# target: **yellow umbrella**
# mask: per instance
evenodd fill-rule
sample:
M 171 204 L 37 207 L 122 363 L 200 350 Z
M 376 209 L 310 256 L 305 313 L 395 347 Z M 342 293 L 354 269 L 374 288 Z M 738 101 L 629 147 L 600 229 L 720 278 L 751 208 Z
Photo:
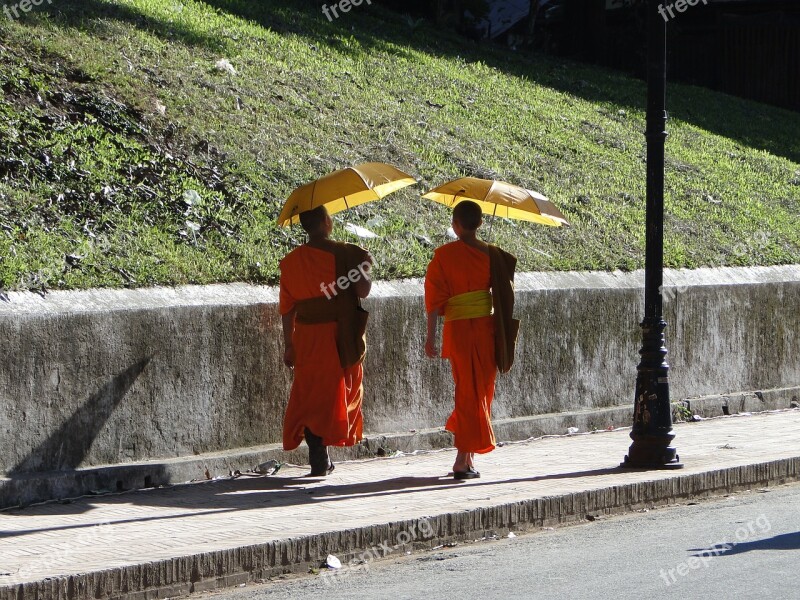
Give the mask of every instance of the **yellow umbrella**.
M 462 201 L 470 200 L 480 205 L 483 213 L 500 217 L 538 223 L 556 227 L 569 224 L 562 213 L 544 196 L 534 191 L 503 182 L 470 177 L 466 177 L 449 182 L 426 193 L 423 198 L 430 199 L 452 208 Z
M 414 178 L 390 165 L 383 163 L 373 162 L 350 167 L 331 173 L 298 188 L 291 194 L 283 208 L 278 219 L 278 225 L 287 226 L 299 222 L 299 214 L 322 205 L 326 206 L 330 215 L 364 203 L 380 199 L 400 189 L 417 182 Z

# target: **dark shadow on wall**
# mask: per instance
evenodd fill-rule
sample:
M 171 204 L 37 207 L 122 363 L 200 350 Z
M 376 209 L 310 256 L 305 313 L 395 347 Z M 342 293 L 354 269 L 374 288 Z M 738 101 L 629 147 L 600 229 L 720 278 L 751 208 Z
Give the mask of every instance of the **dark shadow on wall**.
M 45 440 L 9 471 L 8 476 L 12 478 L 37 472 L 74 470 L 81 465 L 99 432 L 153 357 L 148 356 L 116 375 L 105 385 L 88 399 L 76 412 Z

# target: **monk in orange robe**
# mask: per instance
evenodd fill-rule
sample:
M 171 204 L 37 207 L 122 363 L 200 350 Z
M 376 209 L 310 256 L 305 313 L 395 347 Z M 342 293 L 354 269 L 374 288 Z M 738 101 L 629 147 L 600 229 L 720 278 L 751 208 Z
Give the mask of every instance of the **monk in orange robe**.
M 428 319 L 428 330 L 425 350 L 428 357 L 438 357 L 436 336 L 438 316 L 445 315 L 441 356 L 450 360 L 455 386 L 455 407 L 444 428 L 454 434 L 457 454 L 452 473 L 456 479 L 471 479 L 481 476 L 474 466 L 474 454 L 488 453 L 495 448 L 495 438 L 491 422 L 491 411 L 497 368 L 495 353 L 495 320 L 492 314 L 492 274 L 490 268 L 490 247 L 476 237 L 477 228 L 483 223 L 481 209 L 475 202 L 463 201 L 454 208 L 452 226 L 459 239 L 437 249 L 427 271 L 425 282 L 425 300 Z
M 282 318 L 284 338 L 284 364 L 295 371 L 284 421 L 283 446 L 285 450 L 294 450 L 305 439 L 309 449 L 310 476 L 321 476 L 330 473 L 334 467 L 327 450 L 327 446 L 352 446 L 362 439 L 363 420 L 361 408 L 363 393 L 361 363 L 342 368 L 337 347 L 337 323 L 335 315 L 326 314 L 339 294 L 346 294 L 355 302 L 369 294 L 371 283 L 368 274 L 372 259 L 365 250 L 351 244 L 341 244 L 330 239 L 333 223 L 325 208 L 320 207 L 300 214 L 300 221 L 308 236 L 308 241 L 288 254 L 280 263 L 280 292 L 279 307 Z M 337 277 L 335 252 L 344 246 L 354 258 L 350 277 Z

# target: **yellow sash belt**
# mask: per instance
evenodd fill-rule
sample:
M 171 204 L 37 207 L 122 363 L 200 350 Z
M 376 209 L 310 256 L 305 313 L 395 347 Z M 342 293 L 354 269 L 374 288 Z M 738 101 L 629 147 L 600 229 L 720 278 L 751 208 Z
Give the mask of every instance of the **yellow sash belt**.
M 479 290 L 451 297 L 448 302 L 445 308 L 445 321 L 451 321 L 478 318 L 492 315 L 492 294 L 487 290 Z

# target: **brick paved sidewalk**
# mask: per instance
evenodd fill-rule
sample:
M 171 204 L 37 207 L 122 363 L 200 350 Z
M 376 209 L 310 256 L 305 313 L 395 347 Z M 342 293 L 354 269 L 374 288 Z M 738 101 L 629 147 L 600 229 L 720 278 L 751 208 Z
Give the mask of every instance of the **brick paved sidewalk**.
M 327 479 L 303 479 L 306 467 L 284 467 L 276 476 L 216 481 L 58 503 L 0 512 L 0 598 L 22 598 L 24 594 L 14 595 L 8 586 L 53 577 L 95 572 L 284 540 L 396 522 L 595 490 L 617 490 L 629 484 L 665 480 L 800 457 L 800 409 L 776 413 L 731 417 L 677 425 L 675 444 L 686 467 L 678 471 L 630 471 L 617 468 L 631 443 L 627 430 L 509 443 L 476 460 L 482 478 L 458 483 L 447 477 L 454 457 L 453 450 L 341 463 Z M 73 597 L 65 591 L 60 597 Z

